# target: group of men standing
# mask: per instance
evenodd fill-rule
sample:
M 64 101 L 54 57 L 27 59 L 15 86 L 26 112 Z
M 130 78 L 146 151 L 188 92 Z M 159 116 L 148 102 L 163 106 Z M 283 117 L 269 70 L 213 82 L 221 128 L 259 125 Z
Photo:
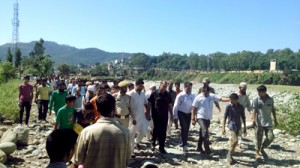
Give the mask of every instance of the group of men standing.
M 271 115 L 272 113 L 277 126 L 276 116 L 273 99 L 266 92 L 266 88 L 263 84 L 257 88 L 258 93 L 258 97 L 253 100 L 251 105 L 249 98 L 246 93 L 247 84 L 243 82 L 239 85 L 239 94 L 233 93 L 227 98 L 218 96 L 214 94 L 214 89 L 209 86 L 210 80 L 206 77 L 203 81 L 203 85 L 199 90 L 198 95 L 192 94 L 192 83 L 188 81 L 184 83 L 184 89 L 180 91 L 180 82 L 175 82 L 175 91 L 173 91 L 173 82 L 162 81 L 157 90 L 155 85 L 150 85 L 150 90 L 146 92 L 143 79 L 137 79 L 132 90 L 128 90 L 129 83 L 125 81 L 118 82 L 116 87 L 110 91 L 108 84 L 101 84 L 94 88 L 87 87 L 87 91 L 94 91 L 85 93 L 82 103 L 83 107 L 82 118 L 87 127 L 79 134 L 78 141 L 78 147 L 75 152 L 72 162 L 76 165 L 84 165 L 88 167 L 96 164 L 94 157 L 99 158 L 99 164 L 117 167 L 123 167 L 128 164 L 128 159 L 136 157 L 134 151 L 135 148 L 139 150 L 141 148 L 140 143 L 145 136 L 151 140 L 151 150 L 155 151 L 158 140 L 159 153 L 166 154 L 165 145 L 167 134 L 170 134 L 170 127 L 175 123 L 175 129 L 178 129 L 180 124 L 180 135 L 182 149 L 184 153 L 188 153 L 188 138 L 191 123 L 200 125 L 198 145 L 197 149 L 200 153 L 209 157 L 214 154 L 210 148 L 209 135 L 210 122 L 213 116 L 213 103 L 221 111 L 218 101 L 230 102 L 225 109 L 222 133 L 225 134 L 225 130 L 226 120 L 228 119 L 227 126 L 231 133 L 230 144 L 230 148 L 227 157 L 230 164 L 237 162 L 231 157 L 235 149 L 242 131 L 246 136 L 245 115 L 245 107 L 253 114 L 253 124 L 255 127 L 255 134 L 256 158 L 260 158 L 261 154 L 265 159 L 268 157 L 264 149 L 273 141 L 274 136 L 272 130 L 273 125 Z M 66 116 L 67 110 L 62 110 L 64 106 L 74 109 L 76 99 L 81 96 L 81 86 L 77 85 L 78 94 L 72 97 L 68 96 L 68 92 L 65 88 L 65 83 L 62 82 L 57 85 L 58 89 L 52 92 L 50 100 L 50 112 L 52 108 L 53 103 L 57 119 L 62 117 L 57 113 L 63 113 L 67 121 L 70 115 Z M 20 123 L 22 123 L 22 118 L 25 106 L 26 108 L 26 125 L 28 125 L 31 104 L 33 99 L 33 88 L 28 82 L 30 77 L 24 77 L 24 84 L 19 86 L 20 93 L 19 97 L 20 113 Z M 37 87 L 36 94 L 36 99 L 39 103 L 39 115 L 38 119 L 46 121 L 47 108 L 49 100 L 45 95 L 49 95 L 52 89 L 46 89 L 46 81 L 44 81 Z M 94 118 L 90 118 L 86 121 L 88 114 L 94 114 Z M 116 158 L 108 154 L 115 150 Z M 266 140 L 262 143 L 263 132 L 266 136 Z M 57 122 L 55 128 L 59 129 L 60 125 Z M 68 128 L 72 129 L 72 125 L 60 128 Z M 243 132 L 241 126 L 242 122 L 244 126 Z M 64 95 L 64 99 L 62 99 L 60 95 Z M 86 115 L 85 110 L 89 112 Z M 76 118 L 76 115 L 71 115 Z

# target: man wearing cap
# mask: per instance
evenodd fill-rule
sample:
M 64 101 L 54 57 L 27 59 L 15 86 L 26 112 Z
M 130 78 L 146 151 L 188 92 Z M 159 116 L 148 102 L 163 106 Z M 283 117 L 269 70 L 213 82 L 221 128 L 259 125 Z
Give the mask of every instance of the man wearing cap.
M 145 117 L 150 115 L 147 114 L 149 113 L 147 110 L 145 114 L 145 108 L 148 109 L 147 102 L 145 96 L 145 92 L 142 91 L 144 87 L 144 83 L 143 79 L 137 79 L 135 82 L 135 89 L 134 89 L 127 94 L 131 97 L 131 100 L 132 124 L 129 129 L 130 130 L 131 138 L 131 143 L 132 157 L 134 158 L 135 156 L 133 152 L 134 150 L 134 144 L 136 144 L 137 149 L 141 149 L 139 144 L 145 135 L 146 135 L 148 127 L 148 121 L 146 121 L 151 119 Z M 139 132 L 138 136 L 134 140 L 135 135 Z
M 243 82 L 241 82 L 239 86 L 239 94 L 238 103 L 242 105 L 245 109 L 246 107 L 248 111 L 250 114 L 252 110 L 252 108 L 249 97 L 248 96 L 246 92 L 247 88 L 247 83 Z M 238 144 L 240 148 L 243 148 L 242 144 L 243 142 L 242 143 L 242 139 L 241 135 L 242 133 L 240 130 L 240 133 L 238 137 Z
M 209 88 L 209 92 L 215 94 L 215 92 L 214 88 L 213 88 L 209 86 L 210 82 L 210 79 L 206 77 L 206 78 L 203 79 L 203 82 L 204 86 L 208 86 Z M 221 112 L 221 109 L 219 103 L 220 102 L 214 101 L 215 106 L 218 108 L 219 112 Z M 199 95 L 201 92 L 201 90 L 199 90 Z
M 131 99 L 129 95 L 126 94 L 127 90 L 127 86 L 128 82 L 126 81 L 121 81 L 123 82 L 119 82 L 118 85 L 120 91 L 118 93 L 114 93 L 113 95 L 116 100 L 116 108 L 115 117 L 114 117 L 120 124 L 126 128 L 130 127 L 129 126 L 129 117 L 131 113 L 131 107 L 130 103 L 131 103 L 130 99 Z
M 35 100 L 38 104 L 38 113 L 39 111 L 38 119 L 41 121 L 46 121 L 47 111 L 48 111 L 49 95 L 51 92 L 51 91 L 50 87 L 46 85 L 48 79 L 44 78 L 42 80 L 42 85 L 41 85 L 37 87 L 36 97 L 35 95 Z
M 173 109 L 174 104 L 176 97 L 177 94 L 176 93 L 173 89 L 173 83 L 171 80 L 168 84 L 168 91 L 170 95 L 172 104 L 172 108 L 170 109 Z M 172 119 L 170 113 L 172 113 L 171 111 L 169 114 L 169 117 L 167 129 L 167 135 L 170 136 L 171 136 L 171 129 L 173 122 L 173 117 Z
M 252 105 L 253 103 L 253 125 L 255 129 L 255 141 L 256 159 L 260 159 L 262 155 L 265 160 L 268 159 L 268 155 L 266 153 L 264 149 L 268 147 L 273 141 L 274 140 L 273 127 L 272 114 L 273 116 L 275 128 L 278 125 L 276 115 L 276 111 L 274 106 L 274 102 L 273 98 L 268 95 L 266 86 L 262 85 L 260 85 L 257 89 L 258 93 L 258 97 L 254 99 L 253 100 Z M 266 138 L 262 143 L 263 135 L 265 134 Z
M 188 151 L 187 144 L 188 136 L 191 120 L 191 118 L 192 104 L 195 98 L 195 95 L 191 93 L 192 89 L 192 83 L 190 82 L 185 82 L 184 85 L 184 91 L 180 92 L 176 97 L 173 109 L 173 117 L 174 119 L 178 119 L 179 117 L 179 121 L 181 128 L 181 138 L 183 147 L 183 151 L 186 152 Z
M 151 140 L 153 132 L 154 125 L 153 124 L 153 120 L 150 120 L 148 124 L 148 130 L 146 136 L 147 139 L 150 140 Z M 145 93 L 146 99 L 148 103 L 148 99 L 152 93 L 156 90 L 156 86 L 153 84 L 151 84 L 148 91 Z M 149 112 L 150 116 L 150 118 L 152 118 L 151 116 L 151 112 Z

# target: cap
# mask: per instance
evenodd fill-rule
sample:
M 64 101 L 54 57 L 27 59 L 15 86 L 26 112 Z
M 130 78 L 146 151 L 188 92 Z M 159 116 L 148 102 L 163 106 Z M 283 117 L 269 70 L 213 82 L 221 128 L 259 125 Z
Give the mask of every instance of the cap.
M 135 81 L 136 86 L 137 85 L 142 84 L 144 84 L 144 82 L 142 78 L 138 79 Z
M 205 83 L 210 83 L 210 82 L 209 78 L 205 77 L 202 82 Z
M 90 91 L 95 92 L 95 87 L 93 85 L 89 85 L 87 88 L 87 91 Z
M 242 81 L 239 85 L 239 87 L 243 88 L 247 88 L 247 83 L 243 82 Z
M 85 83 L 87 86 L 93 84 L 89 81 L 88 81 Z
M 123 81 L 122 81 L 118 83 L 118 87 L 127 87 L 128 83 L 129 82 L 125 80 Z
M 153 84 L 151 84 L 149 88 L 150 89 L 152 90 L 156 88 L 157 87 Z

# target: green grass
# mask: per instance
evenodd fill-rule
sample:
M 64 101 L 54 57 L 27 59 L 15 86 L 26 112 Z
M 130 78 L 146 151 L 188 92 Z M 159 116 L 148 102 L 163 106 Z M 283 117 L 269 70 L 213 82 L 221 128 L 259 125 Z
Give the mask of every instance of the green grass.
M 1 91 L 0 92 L 0 101 L 1 99 L 0 108 L 0 114 L 6 119 L 11 119 L 15 121 L 19 118 L 18 96 L 19 92 L 18 91 L 18 87 L 21 82 L 22 84 L 22 81 L 18 80 L 10 80 L 10 81 L 6 83 L 0 84 Z

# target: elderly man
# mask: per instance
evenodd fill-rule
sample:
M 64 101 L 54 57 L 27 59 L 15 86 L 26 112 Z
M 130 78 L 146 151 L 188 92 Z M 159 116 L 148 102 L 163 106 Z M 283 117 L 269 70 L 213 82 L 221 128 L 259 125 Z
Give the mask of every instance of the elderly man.
M 146 136 L 147 139 L 150 140 L 151 140 L 153 132 L 153 126 L 154 128 L 153 121 L 154 120 L 150 120 L 149 122 L 148 129 Z M 151 86 L 150 84 L 149 90 L 145 93 L 146 99 L 147 101 L 148 99 L 152 93 L 156 90 L 156 87 L 153 83 Z M 149 117 L 152 118 L 151 116 Z M 150 114 L 151 115 L 151 111 Z
M 238 103 L 242 105 L 245 108 L 243 109 L 247 108 L 248 112 L 251 113 L 252 109 L 252 107 L 248 96 L 246 92 L 247 88 L 247 83 L 243 82 L 242 81 L 239 85 L 239 92 Z M 241 133 L 240 131 L 238 138 L 238 145 L 240 148 L 244 148 L 242 138 Z
M 187 144 L 188 135 L 191 121 L 191 118 L 192 104 L 195 98 L 195 95 L 191 93 L 192 89 L 192 83 L 190 82 L 185 82 L 184 85 L 184 91 L 180 92 L 176 97 L 173 109 L 173 117 L 174 119 L 178 119 L 179 117 L 179 121 L 181 128 L 181 137 L 182 141 L 183 151 L 186 152 L 188 151 Z
M 166 131 L 167 131 L 168 117 L 169 113 L 171 113 L 171 118 L 173 118 L 172 113 L 172 102 L 170 94 L 166 91 L 168 84 L 166 81 L 162 81 L 160 85 L 159 89 L 151 94 L 148 100 L 149 104 L 149 112 L 151 106 L 152 118 L 154 123 L 154 127 L 152 141 L 152 150 L 155 150 L 155 145 L 157 138 L 159 141 L 159 149 L 160 153 L 164 154 L 167 153 L 165 149 Z
M 139 144 L 145 135 L 146 135 L 148 127 L 148 122 L 147 120 L 151 120 L 145 116 L 149 116 L 147 112 L 145 115 L 145 108 L 148 109 L 147 102 L 145 96 L 145 92 L 142 91 L 144 87 L 144 83 L 143 79 L 137 79 L 135 82 L 135 89 L 134 89 L 127 94 L 131 97 L 132 124 L 129 129 L 130 130 L 131 138 L 131 142 L 132 158 L 136 157 L 135 156 L 133 152 L 134 150 L 134 144 L 136 144 L 137 149 L 141 149 Z M 139 133 L 135 140 L 134 139 L 135 136 L 139 131 Z
M 131 104 L 131 99 L 129 95 L 126 94 L 127 90 L 127 86 L 128 82 L 127 81 L 123 81 L 119 83 L 118 84 L 119 90 L 121 90 L 117 93 L 114 93 L 113 95 L 116 100 L 116 108 L 115 119 L 123 126 L 127 128 L 129 127 L 129 117 L 131 113 L 131 107 L 130 102 Z
M 76 166 L 81 165 L 85 168 L 105 167 L 106 168 L 110 167 L 115 168 L 127 168 L 130 155 L 130 137 L 128 129 L 119 124 L 115 122 L 114 118 L 114 114 L 116 102 L 114 98 L 111 94 L 105 93 L 98 97 L 96 102 L 98 111 L 101 114 L 101 118 L 94 124 L 85 128 L 80 134 L 78 138 L 78 145 L 75 151 L 72 161 Z

